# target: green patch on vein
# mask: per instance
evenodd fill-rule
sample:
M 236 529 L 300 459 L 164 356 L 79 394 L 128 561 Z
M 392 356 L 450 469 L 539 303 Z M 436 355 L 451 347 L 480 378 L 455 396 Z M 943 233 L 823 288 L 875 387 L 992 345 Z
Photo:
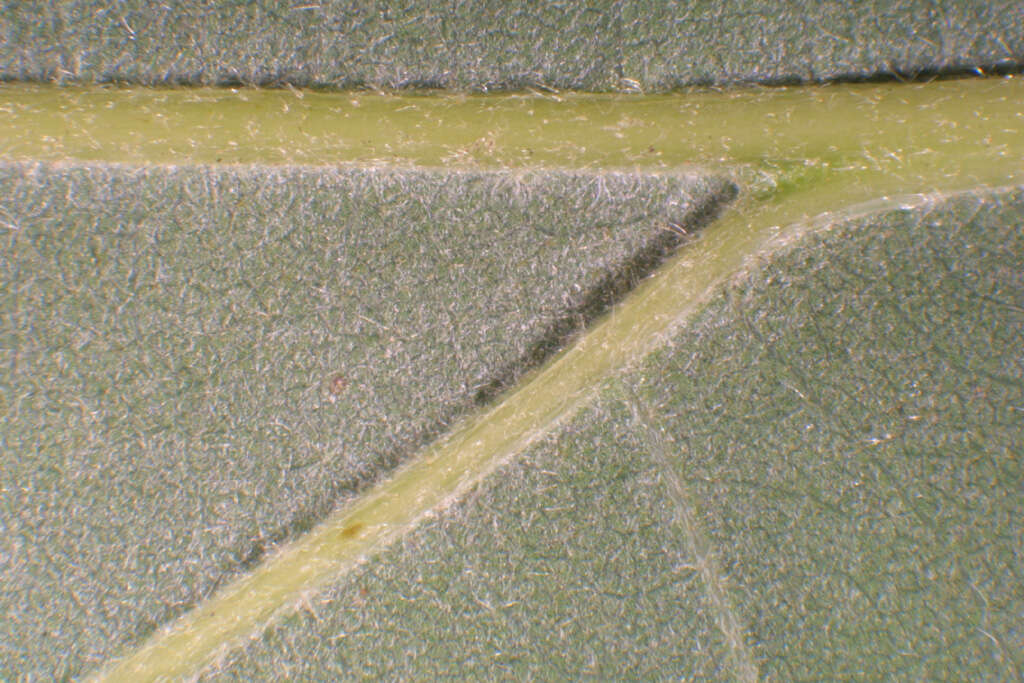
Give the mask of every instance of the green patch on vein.
M 692 93 L 652 97 L 544 94 L 467 97 L 401 97 L 371 94 L 294 93 L 290 91 L 60 90 L 36 86 L 0 86 L 0 157 L 11 159 L 72 159 L 153 163 L 409 164 L 434 166 L 631 168 L 643 171 L 669 171 L 693 164 L 731 168 L 750 189 L 745 200 L 580 340 L 482 415 L 464 423 L 389 480 L 334 515 L 105 672 L 108 680 L 136 680 L 190 674 L 401 534 L 433 510 L 450 503 L 487 474 L 583 406 L 607 377 L 646 355 L 689 317 L 721 282 L 784 240 L 782 227 L 878 198 L 1018 182 L 1024 173 L 1024 121 L 1019 113 L 1024 87 L 1020 78 L 905 85 L 866 85 Z

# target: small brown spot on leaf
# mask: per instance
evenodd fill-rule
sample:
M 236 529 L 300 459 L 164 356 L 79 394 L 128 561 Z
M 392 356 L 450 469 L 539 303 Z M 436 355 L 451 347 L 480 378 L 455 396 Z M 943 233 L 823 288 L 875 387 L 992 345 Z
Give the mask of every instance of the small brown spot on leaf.
M 365 525 L 361 523 L 355 523 L 349 525 L 342 530 L 341 533 L 342 538 L 353 538 L 359 535 L 365 527 Z
M 329 391 L 334 396 L 340 395 L 347 388 L 348 383 L 345 377 L 339 373 L 332 377 L 329 383 Z

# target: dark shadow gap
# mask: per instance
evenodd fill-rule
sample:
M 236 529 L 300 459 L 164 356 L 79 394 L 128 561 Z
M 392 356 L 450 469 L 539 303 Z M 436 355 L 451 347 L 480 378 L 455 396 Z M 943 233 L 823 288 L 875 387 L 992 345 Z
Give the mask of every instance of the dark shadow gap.
M 665 229 L 652 236 L 650 240 L 630 258 L 611 270 L 576 302 L 544 330 L 521 357 L 510 363 L 477 388 L 472 401 L 478 406 L 486 405 L 515 384 L 528 371 L 538 366 L 564 348 L 596 320 L 618 303 L 643 279 L 651 274 L 680 246 L 691 239 L 718 216 L 723 208 L 736 198 L 739 189 L 731 183 L 719 194 L 709 195 L 682 217 L 665 224 Z
M 134 79 L 111 75 L 95 79 L 64 78 L 55 74 L 49 77 L 26 78 L 13 74 L 0 74 L 0 84 L 41 84 L 59 86 L 173 89 L 204 88 L 253 88 L 277 90 L 295 88 L 328 94 L 367 92 L 404 95 L 493 94 L 521 94 L 537 90 L 553 92 L 574 92 L 588 94 L 628 94 L 635 95 L 673 93 L 707 89 L 714 90 L 763 87 L 767 88 L 872 83 L 915 83 L 1024 74 L 1024 62 L 1001 60 L 993 62 L 964 63 L 940 66 L 900 67 L 887 66 L 873 71 L 841 73 L 827 76 L 802 76 L 794 74 L 758 78 L 728 77 L 722 79 L 702 78 L 673 81 L 667 78 L 667 86 L 646 91 L 633 89 L 588 90 L 572 83 L 550 84 L 528 74 L 466 88 L 450 88 L 441 78 L 414 78 L 403 81 L 396 87 L 385 87 L 361 78 L 353 78 L 334 83 L 326 83 L 309 78 L 272 76 L 248 79 L 229 74 L 210 83 L 203 83 L 200 78 L 186 74 L 169 74 L 159 78 Z

